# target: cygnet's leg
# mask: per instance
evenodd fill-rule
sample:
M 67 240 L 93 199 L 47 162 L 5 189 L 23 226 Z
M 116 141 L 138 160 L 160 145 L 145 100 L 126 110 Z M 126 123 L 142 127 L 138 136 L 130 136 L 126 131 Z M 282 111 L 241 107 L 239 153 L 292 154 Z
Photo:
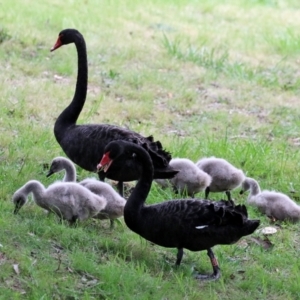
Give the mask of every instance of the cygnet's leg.
M 184 253 L 183 248 L 178 248 L 177 259 L 175 265 L 178 266 L 180 265 L 182 258 Z
M 76 222 L 78 219 L 78 215 L 74 215 L 76 216 L 73 216 L 71 220 L 69 220 L 69 225 L 73 227 L 75 226 Z
M 205 192 L 205 199 L 208 199 L 208 196 L 210 192 L 210 188 L 208 187 L 206 187 Z
M 174 194 L 177 194 L 175 195 L 179 194 L 179 192 L 176 186 L 173 186 L 173 190 Z
M 274 223 L 278 220 L 273 216 L 271 215 L 269 216 L 270 215 L 266 216 L 270 219 L 270 223 Z
M 14 214 L 18 214 L 19 211 L 22 206 L 22 204 L 21 206 L 18 202 L 15 206 L 15 208 L 13 212 Z
M 233 200 L 231 199 L 231 195 L 230 191 L 226 190 L 228 191 L 225 191 L 225 193 L 227 196 L 228 201 L 229 201 Z
M 113 229 L 114 227 L 114 220 L 112 219 L 110 219 L 110 229 Z
M 123 182 L 121 181 L 119 181 L 117 185 L 117 188 L 119 193 L 123 198 Z
M 220 278 L 221 274 L 219 266 L 217 260 L 214 255 L 213 251 L 209 248 L 207 251 L 207 255 L 209 256 L 213 269 L 213 273 L 210 275 L 201 274 L 197 274 L 195 277 L 196 279 L 205 280 L 216 280 Z

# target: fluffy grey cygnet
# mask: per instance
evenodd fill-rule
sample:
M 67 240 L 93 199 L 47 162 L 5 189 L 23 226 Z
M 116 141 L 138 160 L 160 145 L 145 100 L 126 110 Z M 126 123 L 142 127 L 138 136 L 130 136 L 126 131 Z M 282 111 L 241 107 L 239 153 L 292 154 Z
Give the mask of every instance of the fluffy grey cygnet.
M 274 221 L 279 219 L 280 221 L 287 220 L 293 222 L 298 222 L 300 219 L 300 206 L 298 205 L 291 199 L 286 195 L 282 193 L 274 191 L 269 191 L 267 190 L 261 191 L 260 187 L 258 183 L 255 179 L 247 177 L 243 183 L 242 186 L 241 194 L 249 190 L 250 192 L 247 201 L 250 205 L 255 206 L 264 214 L 265 214 Z
M 242 170 L 238 169 L 224 159 L 220 158 L 212 157 L 207 158 L 203 158 L 199 160 L 196 164 L 198 168 L 207 173 L 211 176 L 212 180 L 210 184 L 205 191 L 205 198 L 207 199 L 210 192 L 225 192 L 227 196 L 228 200 L 231 200 L 231 196 L 230 191 L 236 188 L 241 185 L 245 178 L 244 172 Z
M 198 168 L 193 161 L 185 158 L 173 158 L 168 164 L 178 171 L 180 171 L 171 179 L 156 179 L 155 181 L 164 188 L 171 185 L 176 193 L 182 194 L 186 193 L 188 196 L 193 197 L 197 193 L 205 189 L 210 185 L 211 181 L 211 176 L 206 173 Z
M 94 216 L 94 218 L 103 219 L 109 219 L 112 227 L 115 219 L 123 216 L 124 207 L 126 202 L 126 200 L 121 196 L 107 183 L 97 180 L 94 178 L 88 178 L 78 183 L 83 186 L 99 196 L 104 197 L 107 203 L 105 207 L 101 212 Z M 61 171 L 65 171 L 64 181 L 76 181 L 76 169 L 72 161 L 67 158 L 63 157 L 55 157 L 52 161 L 47 177 L 53 174 Z
M 124 213 L 124 207 L 127 201 L 115 191 L 108 183 L 102 182 L 96 179 L 92 178 L 88 178 L 80 182 L 81 186 L 82 185 L 94 193 L 105 198 L 107 203 L 103 210 L 94 217 L 100 219 L 110 219 L 111 225 L 113 227 L 113 220 L 117 218 L 122 217 Z
M 33 198 L 37 205 L 50 212 L 53 212 L 63 219 L 67 220 L 70 224 L 74 223 L 77 219 L 81 221 L 98 214 L 106 205 L 106 199 L 93 193 L 86 188 L 76 183 L 64 182 L 57 182 L 51 185 L 46 189 L 43 184 L 36 180 L 30 180 L 15 192 L 12 198 L 12 200 L 15 205 L 14 213 L 17 213 L 23 205 L 27 202 L 28 196 L 31 192 L 33 194 Z

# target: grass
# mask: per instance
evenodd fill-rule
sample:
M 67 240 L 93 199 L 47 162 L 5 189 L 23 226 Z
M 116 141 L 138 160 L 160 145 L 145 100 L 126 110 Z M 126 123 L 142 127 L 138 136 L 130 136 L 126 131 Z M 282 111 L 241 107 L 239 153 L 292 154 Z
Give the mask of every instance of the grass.
M 151 245 L 130 231 L 122 220 L 112 232 L 107 222 L 86 221 L 73 229 L 53 216 L 45 217 L 44 212 L 30 201 L 17 216 L 12 215 L 11 194 L 28 180 L 36 179 L 48 185 L 61 176 L 46 178 L 47 164 L 56 156 L 64 154 L 53 137 L 53 125 L 58 115 L 72 98 L 76 79 L 76 52 L 74 46 L 66 46 L 53 53 L 49 51 L 55 42 L 60 30 L 70 27 L 78 28 L 86 38 L 89 62 L 89 83 L 88 98 L 78 123 L 111 123 L 128 127 L 146 135 L 153 134 L 176 157 L 187 157 L 195 161 L 204 156 L 216 156 L 225 158 L 259 181 L 263 189 L 274 189 L 284 192 L 299 202 L 299 124 L 299 56 L 300 26 L 298 1 L 292 0 L 208 1 L 165 0 L 143 1 L 63 1 L 52 0 L 48 3 L 10 0 L 1 3 L 0 18 L 0 106 L 0 170 L 0 299 L 250 299 L 299 299 L 299 268 L 298 251 L 300 242 L 299 225 L 284 223 L 276 235 L 268 237 L 274 246 L 267 250 L 248 236 L 232 246 L 215 246 L 215 252 L 222 269 L 222 278 L 217 282 L 198 282 L 191 277 L 195 269 L 207 273 L 211 268 L 205 252 L 195 253 L 186 251 L 182 265 L 178 270 L 173 267 L 177 251 Z M 154 203 L 177 197 L 168 190 L 163 191 L 154 183 L 146 203 Z M 262 227 L 270 224 L 255 208 L 249 207 L 250 218 L 261 218 Z M 246 198 L 236 191 L 232 193 L 238 203 L 245 203 Z M 78 177 L 82 179 L 92 174 L 78 168 Z M 219 199 L 224 195 L 212 194 L 213 199 Z M 262 238 L 258 233 L 252 236 Z

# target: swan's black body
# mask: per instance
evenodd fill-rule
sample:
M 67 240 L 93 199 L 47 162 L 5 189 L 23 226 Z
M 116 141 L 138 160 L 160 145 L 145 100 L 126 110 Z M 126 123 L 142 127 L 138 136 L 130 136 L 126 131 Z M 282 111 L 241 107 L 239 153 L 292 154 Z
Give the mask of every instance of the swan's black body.
M 231 201 L 224 200 L 216 202 L 205 200 L 196 199 L 182 200 L 172 200 L 153 205 L 145 206 L 145 202 L 151 187 L 151 183 L 153 178 L 153 167 L 149 155 L 141 147 L 120 141 L 110 143 L 105 149 L 105 153 L 101 161 L 100 166 L 108 166 L 108 163 L 112 161 L 111 166 L 119 160 L 125 161 L 134 154 L 137 160 L 142 166 L 142 175 L 127 202 L 124 209 L 124 216 L 125 222 L 130 229 L 150 241 L 158 245 L 165 247 L 177 248 L 178 252 L 176 264 L 179 265 L 181 261 L 183 253 L 183 248 L 193 251 L 207 250 L 212 262 L 214 271 L 213 277 L 218 278 L 220 274 L 219 268 L 210 248 L 218 244 L 231 244 L 236 242 L 243 236 L 253 233 L 259 225 L 259 220 L 249 220 L 245 205 L 236 205 Z
M 172 169 L 168 164 L 171 159 L 171 155 L 163 149 L 160 141 L 154 142 L 152 136 L 148 137 L 144 137 L 137 133 L 117 126 L 106 124 L 98 124 L 76 125 L 77 120 L 86 100 L 88 77 L 88 72 L 86 46 L 84 39 L 80 32 L 74 29 L 67 29 L 60 32 L 57 42 L 51 50 L 52 51 L 63 45 L 71 43 L 75 43 L 78 55 L 78 73 L 75 93 L 72 101 L 59 116 L 55 123 L 54 132 L 57 141 L 65 153 L 71 160 L 82 168 L 89 171 L 96 172 L 96 166 L 103 154 L 105 146 L 110 142 L 116 140 L 123 140 L 134 143 L 143 147 L 149 152 L 154 168 L 154 174 L 155 178 L 172 178 L 177 172 Z M 105 175 L 102 171 L 98 175 L 103 181 L 105 177 L 122 182 L 136 180 L 140 177 L 141 173 L 140 165 L 136 163 L 134 156 L 125 163 L 115 164 Z

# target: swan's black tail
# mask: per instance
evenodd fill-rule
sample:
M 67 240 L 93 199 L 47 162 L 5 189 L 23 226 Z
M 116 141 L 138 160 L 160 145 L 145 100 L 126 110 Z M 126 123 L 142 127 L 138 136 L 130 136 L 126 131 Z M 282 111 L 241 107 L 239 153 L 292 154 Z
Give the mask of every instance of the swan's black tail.
M 169 151 L 164 150 L 160 141 L 153 141 L 153 136 L 150 136 L 146 138 L 149 142 L 142 145 L 144 149 L 148 152 L 152 160 L 152 161 L 154 168 L 160 168 L 167 167 L 172 157 Z
M 171 153 L 165 150 L 164 150 L 160 141 L 153 141 L 153 137 L 149 136 L 148 138 L 147 136 L 148 143 L 143 143 L 142 146 L 149 154 L 151 158 L 154 168 L 154 178 L 157 179 L 165 179 L 172 178 L 179 172 L 175 170 L 169 165 L 169 163 L 172 158 Z
M 253 233 L 258 227 L 260 224 L 260 220 L 247 220 L 244 224 L 243 228 L 244 234 L 243 232 L 244 237 L 245 235 L 249 235 Z
M 167 167 L 161 169 L 155 168 L 154 170 L 154 174 L 153 178 L 156 179 L 169 179 L 174 177 L 178 172 L 179 171 L 174 170 L 171 166 L 167 166 Z
M 210 210 L 215 212 L 215 217 L 219 218 L 219 224 L 231 224 L 235 226 L 239 226 L 241 232 L 243 236 L 251 234 L 255 231 L 260 224 L 260 220 L 248 220 L 248 214 L 247 209 L 245 205 L 237 205 L 232 201 L 221 200 L 213 203 L 215 204 L 211 204 L 209 208 Z

